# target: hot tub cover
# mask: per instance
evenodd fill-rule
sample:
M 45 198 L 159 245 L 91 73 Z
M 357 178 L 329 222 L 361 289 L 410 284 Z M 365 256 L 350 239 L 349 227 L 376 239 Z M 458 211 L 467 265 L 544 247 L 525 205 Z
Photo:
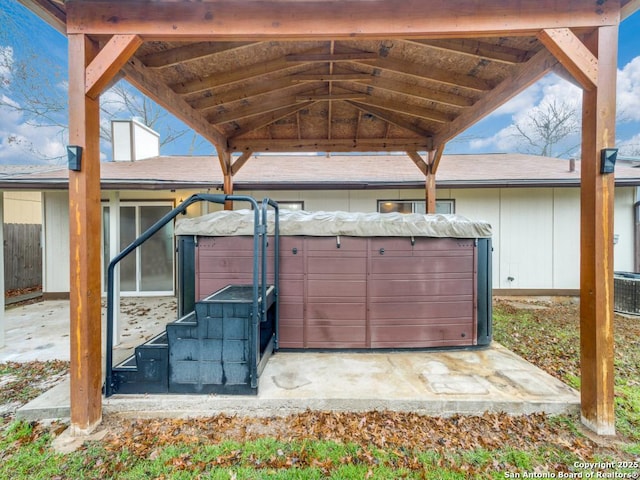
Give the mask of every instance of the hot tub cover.
M 338 211 L 332 212 L 319 211 L 315 212 L 295 211 L 280 209 L 280 234 L 286 236 L 343 236 L 366 237 L 411 237 L 489 238 L 492 234 L 490 224 L 484 221 L 472 221 L 460 215 L 442 214 L 359 213 Z M 216 236 L 234 236 L 253 235 L 254 227 L 254 211 L 246 210 L 220 211 L 199 217 L 179 220 L 175 230 L 175 235 Z M 274 213 L 270 210 L 268 221 L 268 234 L 274 234 Z

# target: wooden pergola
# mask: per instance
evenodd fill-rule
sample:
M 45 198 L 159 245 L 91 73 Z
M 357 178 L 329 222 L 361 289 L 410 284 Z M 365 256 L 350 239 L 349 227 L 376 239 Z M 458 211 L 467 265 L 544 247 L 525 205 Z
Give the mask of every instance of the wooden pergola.
M 101 283 L 99 120 L 99 95 L 122 76 L 215 145 L 225 180 L 225 193 L 233 193 L 233 177 L 256 152 L 348 152 L 405 151 L 424 174 L 428 211 L 435 210 L 435 179 L 445 143 L 551 71 L 579 85 L 583 90 L 581 191 L 581 407 L 583 423 L 599 434 L 614 434 L 613 349 L 613 225 L 614 175 L 600 172 L 602 150 L 614 147 L 618 23 L 640 8 L 640 0 L 326 0 L 207 0 L 200 2 L 120 0 L 19 0 L 66 35 L 69 41 L 69 143 L 83 148 L 82 168 L 70 172 L 71 324 L 71 427 L 78 435 L 92 430 L 102 420 L 102 382 L 100 309 Z

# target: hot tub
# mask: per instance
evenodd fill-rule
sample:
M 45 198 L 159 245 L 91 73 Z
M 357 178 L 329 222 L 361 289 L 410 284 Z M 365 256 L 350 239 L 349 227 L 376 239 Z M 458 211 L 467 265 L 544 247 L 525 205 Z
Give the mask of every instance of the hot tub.
M 454 215 L 361 214 L 342 212 L 295 212 L 283 210 L 280 214 L 280 286 L 277 295 L 279 314 L 276 345 L 281 349 L 381 349 L 485 346 L 491 342 L 491 227 L 485 222 L 476 222 Z M 252 236 L 253 212 L 246 210 L 220 212 L 193 219 L 182 219 L 176 227 L 179 252 L 179 312 L 181 316 L 192 310 L 195 302 L 230 284 L 250 283 L 253 265 Z M 268 255 L 274 254 L 271 241 Z

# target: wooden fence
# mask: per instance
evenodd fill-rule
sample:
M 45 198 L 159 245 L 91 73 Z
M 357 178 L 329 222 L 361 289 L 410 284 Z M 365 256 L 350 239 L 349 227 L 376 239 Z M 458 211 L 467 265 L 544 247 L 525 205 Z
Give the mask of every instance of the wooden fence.
M 40 286 L 42 285 L 42 270 L 41 225 L 33 224 L 4 224 L 4 268 L 5 290 L 12 290 Z

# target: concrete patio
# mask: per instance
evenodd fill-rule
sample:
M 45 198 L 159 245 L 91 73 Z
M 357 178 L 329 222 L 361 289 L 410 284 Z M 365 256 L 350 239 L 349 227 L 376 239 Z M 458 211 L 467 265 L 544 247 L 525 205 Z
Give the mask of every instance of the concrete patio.
M 382 410 L 411 411 L 429 415 L 480 414 L 486 411 L 522 414 L 542 411 L 553 414 L 579 411 L 579 395 L 576 391 L 494 342 L 489 348 L 479 350 L 409 351 L 357 353 L 351 352 L 277 352 L 269 361 L 261 377 L 258 396 L 193 395 L 115 395 L 103 401 L 103 414 L 115 413 L 140 417 L 176 416 L 181 417 L 205 416 L 219 414 L 284 415 L 309 409 L 351 411 Z M 69 303 L 64 301 L 38 303 L 7 310 L 7 346 L 0 350 L 0 362 L 60 359 L 69 359 L 68 331 Z M 123 299 L 122 342 L 114 352 L 116 359 L 125 358 L 135 346 L 162 329 L 164 324 L 175 318 L 175 301 L 165 298 Z M 63 382 L 19 410 L 16 415 L 27 420 L 69 417 L 69 380 Z

